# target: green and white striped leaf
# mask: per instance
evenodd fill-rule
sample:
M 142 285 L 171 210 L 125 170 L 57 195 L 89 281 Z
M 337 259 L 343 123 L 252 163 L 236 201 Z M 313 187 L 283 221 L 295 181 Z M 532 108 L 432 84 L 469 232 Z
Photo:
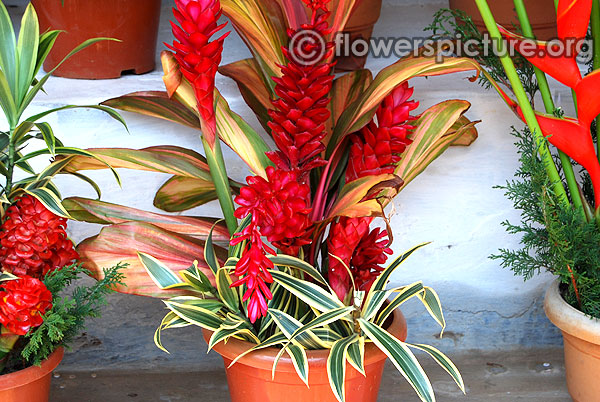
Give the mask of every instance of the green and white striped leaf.
M 439 297 L 433 289 L 429 287 L 424 287 L 423 291 L 419 294 L 419 298 L 422 302 L 427 310 L 430 314 L 442 328 L 440 336 L 442 335 L 446 325 Z
M 283 272 L 272 270 L 270 272 L 276 282 L 285 288 L 297 297 L 312 307 L 320 311 L 325 312 L 334 309 L 345 307 L 343 303 L 339 300 L 335 294 L 329 293 L 324 290 L 320 287 L 312 283 L 301 280 Z
M 227 341 L 230 337 L 234 337 L 254 343 L 258 344 L 260 341 L 256 336 L 250 329 L 246 328 L 241 328 L 220 328 L 212 334 L 208 344 L 208 351 L 210 351 L 215 345 L 224 340 Z
M 305 325 L 300 328 L 296 329 L 291 335 L 290 340 L 295 340 L 307 331 L 312 330 L 319 327 L 323 327 L 329 324 L 329 323 L 344 319 L 354 310 L 354 306 L 348 306 L 329 311 L 322 314 Z
M 346 361 L 347 352 L 349 345 L 353 343 L 358 339 L 358 335 L 355 334 L 349 337 L 339 340 L 334 343 L 331 349 L 327 362 L 327 372 L 331 388 L 338 401 L 345 402 L 345 387 Z
M 303 332 L 298 335 L 292 340 L 292 335 L 302 327 L 302 323 L 287 313 L 274 309 L 269 309 L 268 313 L 273 319 L 277 326 L 290 341 L 285 345 L 296 342 L 306 348 L 313 350 L 324 349 L 329 346 L 321 341 L 320 339 L 309 330 Z
M 224 308 L 224 304 L 220 301 L 216 299 L 208 298 L 202 298 L 195 296 L 177 296 L 168 300 L 173 303 L 188 305 L 199 307 L 210 311 L 216 314 L 220 312 Z
M 275 265 L 280 266 L 288 267 L 298 269 L 305 273 L 309 275 L 320 283 L 329 287 L 328 283 L 317 269 L 305 261 L 295 257 L 283 254 L 276 255 L 269 255 L 268 257 Z
M 154 283 L 161 289 L 173 288 L 171 286 L 181 285 L 183 284 L 182 280 L 172 271 L 158 260 L 155 258 L 145 253 L 138 252 L 137 254 L 141 263 Z
M 219 297 L 224 303 L 231 311 L 235 312 L 239 311 L 239 307 L 240 299 L 239 301 L 237 290 L 230 287 L 232 283 L 230 276 L 225 268 L 220 268 L 215 275 Z
M 216 275 L 220 268 L 219 265 L 215 250 L 213 245 L 212 236 L 215 226 L 221 222 L 217 221 L 213 226 L 210 231 L 207 238 L 204 249 L 204 258 L 206 263 L 210 268 L 213 272 Z
M 416 295 L 423 290 L 422 282 L 417 282 L 403 288 L 381 312 L 375 321 L 375 324 L 382 325 L 388 317 L 397 308 L 403 303 Z
M 73 219 L 63 206 L 60 199 L 51 189 L 44 187 L 41 188 L 25 189 L 23 191 L 30 195 L 34 196 L 36 198 L 49 210 L 56 215 L 69 219 Z
M 232 366 L 238 361 L 245 356 L 254 351 L 267 348 L 276 346 L 284 343 L 288 340 L 286 336 L 282 333 L 278 333 L 273 335 L 264 341 L 256 345 L 244 352 L 239 355 L 232 361 L 228 367 Z
M 218 330 L 224 321 L 221 317 L 209 310 L 204 308 L 186 304 L 179 303 L 168 300 L 164 302 L 167 307 L 178 316 L 184 320 L 194 325 L 210 330 L 214 331 Z
M 308 387 L 309 366 L 305 348 L 301 346 L 294 343 L 292 343 L 282 350 L 286 350 L 291 359 L 297 374 Z
M 171 328 L 180 328 L 193 325 L 182 319 L 174 313 L 170 311 L 165 316 L 156 330 L 154 336 L 154 341 L 156 346 L 163 351 L 167 353 L 171 353 L 162 345 L 161 335 L 163 330 Z
M 365 346 L 365 339 L 363 336 L 359 336 L 356 341 L 350 344 L 348 348 L 347 354 L 348 362 L 359 372 L 364 376 L 367 376 L 364 368 Z
M 366 320 L 359 318 L 358 320 L 362 329 L 369 339 L 373 341 L 376 346 L 389 357 L 392 362 L 413 388 L 422 401 L 431 402 L 435 401 L 433 389 L 429 380 L 415 356 L 405 344 L 397 339 L 382 328 Z
M 393 288 L 392 290 L 374 291 L 371 297 L 363 306 L 362 311 L 362 317 L 367 320 L 371 320 L 379 311 L 381 309 L 385 302 L 394 292 Z
M 420 344 L 406 344 L 409 346 L 426 352 L 446 371 L 447 371 L 454 380 L 463 393 L 466 393 L 465 386 L 461 375 L 458 369 L 452 361 L 440 351 L 432 346 Z
M 33 80 L 36 64 L 37 54 L 39 43 L 39 23 L 33 6 L 29 4 L 26 9 L 21 21 L 21 25 L 16 48 L 17 63 L 16 64 L 16 86 L 15 99 L 17 104 L 21 104 Z

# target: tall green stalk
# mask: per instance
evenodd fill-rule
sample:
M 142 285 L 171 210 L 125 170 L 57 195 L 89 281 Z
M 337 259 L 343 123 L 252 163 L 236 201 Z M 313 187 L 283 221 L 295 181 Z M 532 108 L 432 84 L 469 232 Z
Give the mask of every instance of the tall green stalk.
M 578 184 L 576 180 L 571 160 L 568 155 L 559 150 L 559 154 L 568 189 L 572 199 L 574 208 L 578 210 L 585 218 L 585 214 Z M 547 114 L 553 114 L 555 110 L 555 105 L 552 97 L 551 92 L 546 75 L 542 70 L 534 66 L 534 69 Z M 524 36 L 531 39 L 536 39 L 527 13 L 527 11 L 523 0 L 514 0 L 515 7 Z
M 565 207 L 569 207 L 569 201 L 558 172 L 536 117 L 535 112 L 532 107 L 517 72 L 513 62 L 505 48 L 502 36 L 497 26 L 493 15 L 486 0 L 475 0 L 487 28 L 494 43 L 500 59 L 514 92 L 518 102 L 522 109 L 525 120 L 531 131 L 538 146 L 540 156 L 543 162 L 550 180 L 553 184 L 553 189 L 555 194 L 559 200 Z

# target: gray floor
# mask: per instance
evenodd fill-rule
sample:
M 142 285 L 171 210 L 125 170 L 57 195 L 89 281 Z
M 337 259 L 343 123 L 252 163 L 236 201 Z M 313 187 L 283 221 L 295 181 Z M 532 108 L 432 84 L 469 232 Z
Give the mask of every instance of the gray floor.
M 466 397 L 461 393 L 444 371 L 425 358 L 421 359 L 434 387 L 438 402 L 451 401 L 513 402 L 520 401 L 561 402 L 570 401 L 564 381 L 564 371 L 562 349 L 553 349 L 538 351 L 521 351 L 490 353 L 474 352 L 453 357 L 463 376 L 468 390 Z M 59 370 L 54 375 L 51 398 L 51 402 L 108 402 L 199 401 L 224 402 L 229 401 L 225 371 L 171 372 L 166 373 L 133 371 L 63 372 Z M 388 362 L 379 395 L 379 402 L 406 401 L 418 401 L 416 395 L 392 365 Z

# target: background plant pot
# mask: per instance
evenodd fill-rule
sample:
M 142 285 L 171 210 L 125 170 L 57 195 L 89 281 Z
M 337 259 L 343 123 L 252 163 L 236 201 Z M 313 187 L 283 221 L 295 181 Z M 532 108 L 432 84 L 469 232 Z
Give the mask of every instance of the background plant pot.
M 557 37 L 556 13 L 553 0 L 526 0 L 524 1 L 534 32 L 539 40 L 549 40 Z M 513 24 L 518 24 L 518 18 L 512 1 L 490 1 L 488 3 L 497 22 L 513 32 Z M 473 21 L 482 32 L 487 32 L 485 25 L 474 0 L 449 0 L 450 8 L 461 10 L 465 12 L 472 17 Z
M 272 348 L 256 351 L 242 358 L 231 367 L 229 365 L 238 355 L 252 347 L 250 343 L 231 338 L 227 343 L 220 342 L 213 348 L 223 357 L 232 402 L 274 402 L 284 400 L 288 402 L 337 402 L 330 388 L 327 372 L 327 360 L 330 350 L 307 351 L 309 363 L 309 389 L 296 374 L 291 359 L 286 355 L 281 358 L 277 366 L 274 380 L 271 373 L 272 366 L 279 349 Z M 374 344 L 368 343 L 365 347 L 365 369 L 367 376 L 365 377 L 348 364 L 346 372 L 346 402 L 376 402 L 386 357 Z M 406 320 L 398 308 L 393 315 L 393 320 L 387 330 L 400 340 L 405 341 L 407 334 Z M 204 337 L 207 342 L 212 334 L 211 331 L 203 330 Z
M 48 402 L 49 396 L 52 371 L 57 367 L 62 360 L 64 354 L 64 350 L 61 346 L 42 363 L 40 367 L 34 366 L 28 368 L 14 373 L 0 376 L 0 401 L 5 402 Z
M 544 309 L 550 321 L 562 331 L 564 342 L 566 377 L 569 392 L 575 402 L 585 402 L 598 401 L 600 396 L 600 345 L 600 320 L 590 318 L 564 301 L 559 289 L 560 281 L 555 281 L 549 288 L 546 293 Z
M 87 39 L 98 37 L 107 37 L 119 39 L 123 42 L 105 41 L 97 43 L 73 56 L 52 74 L 62 77 L 92 79 L 119 78 L 124 71 L 140 74 L 153 70 L 155 66 L 156 46 L 161 5 L 161 0 L 103 0 L 99 1 L 81 0 L 64 0 L 64 7 L 59 0 L 32 0 L 40 21 L 41 33 L 49 29 L 65 30 L 58 38 L 52 51 L 44 63 L 44 71 L 50 71 L 74 48 Z
M 368 41 L 371 37 L 373 32 L 374 26 L 380 17 L 382 5 L 382 0 L 357 0 L 353 11 L 343 32 L 345 34 L 347 34 L 349 47 L 356 40 L 361 38 Z M 351 56 L 337 57 L 336 71 L 352 71 L 362 69 L 366 62 L 368 55 L 360 57 L 356 56 Z M 332 0 L 330 10 L 335 10 L 337 5 L 338 0 Z

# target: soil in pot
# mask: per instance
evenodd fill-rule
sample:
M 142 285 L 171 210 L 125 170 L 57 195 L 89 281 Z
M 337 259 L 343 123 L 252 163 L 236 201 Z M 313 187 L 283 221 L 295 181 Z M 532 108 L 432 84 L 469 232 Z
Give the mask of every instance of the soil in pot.
M 122 42 L 104 41 L 95 44 L 74 55 L 56 70 L 53 75 L 70 78 L 96 79 L 119 78 L 124 71 L 139 74 L 151 71 L 155 68 L 156 52 L 156 45 L 161 6 L 161 0 L 103 0 L 99 1 L 81 0 L 64 0 L 64 5 L 58 0 L 32 0 L 40 21 L 40 31 L 43 32 L 49 29 L 66 31 L 58 37 L 53 49 L 44 63 L 44 71 L 50 71 L 73 49 L 86 40 L 97 37 L 105 37 L 118 39 Z
M 252 347 L 250 343 L 231 338 L 227 343 L 220 342 L 214 348 L 223 358 L 232 402 L 278 402 L 284 400 L 288 402 L 337 402 L 330 388 L 327 372 L 327 358 L 330 350 L 307 351 L 309 363 L 309 388 L 304 384 L 295 371 L 291 359 L 285 355 L 280 360 L 273 380 L 271 375 L 272 366 L 279 349 L 270 348 L 254 352 L 242 358 L 232 366 L 227 367 L 238 355 Z M 346 401 L 351 402 L 376 402 L 386 357 L 374 344 L 370 343 L 365 346 L 365 369 L 367 376 L 365 377 L 348 364 L 346 370 Z M 400 310 L 395 310 L 391 324 L 387 330 L 397 338 L 404 341 L 407 334 L 406 321 Z M 203 330 L 204 338 L 208 342 L 213 332 Z
M 523 0 L 534 31 L 538 39 L 543 40 L 549 40 L 557 37 L 556 15 L 554 1 L 552 0 Z M 488 2 L 492 12 L 497 22 L 509 30 L 514 31 L 514 24 L 518 24 L 518 18 L 512 1 L 501 1 L 497 0 Z M 474 24 L 483 32 L 487 32 L 482 17 L 474 0 L 450 0 L 450 8 L 463 11 L 472 17 Z
M 57 367 L 62 360 L 64 353 L 64 348 L 59 348 L 44 361 L 42 363 L 40 367 L 34 366 L 13 373 L 0 376 L 0 401 L 5 402 L 48 402 L 50 389 L 52 371 Z
M 560 291 L 559 282 L 557 281 L 551 285 L 546 294 L 544 309 L 550 321 L 560 329 L 563 335 L 567 386 L 570 394 L 575 402 L 587 402 L 600 401 L 600 350 L 600 320 L 590 318 L 567 303 L 562 296 Z

